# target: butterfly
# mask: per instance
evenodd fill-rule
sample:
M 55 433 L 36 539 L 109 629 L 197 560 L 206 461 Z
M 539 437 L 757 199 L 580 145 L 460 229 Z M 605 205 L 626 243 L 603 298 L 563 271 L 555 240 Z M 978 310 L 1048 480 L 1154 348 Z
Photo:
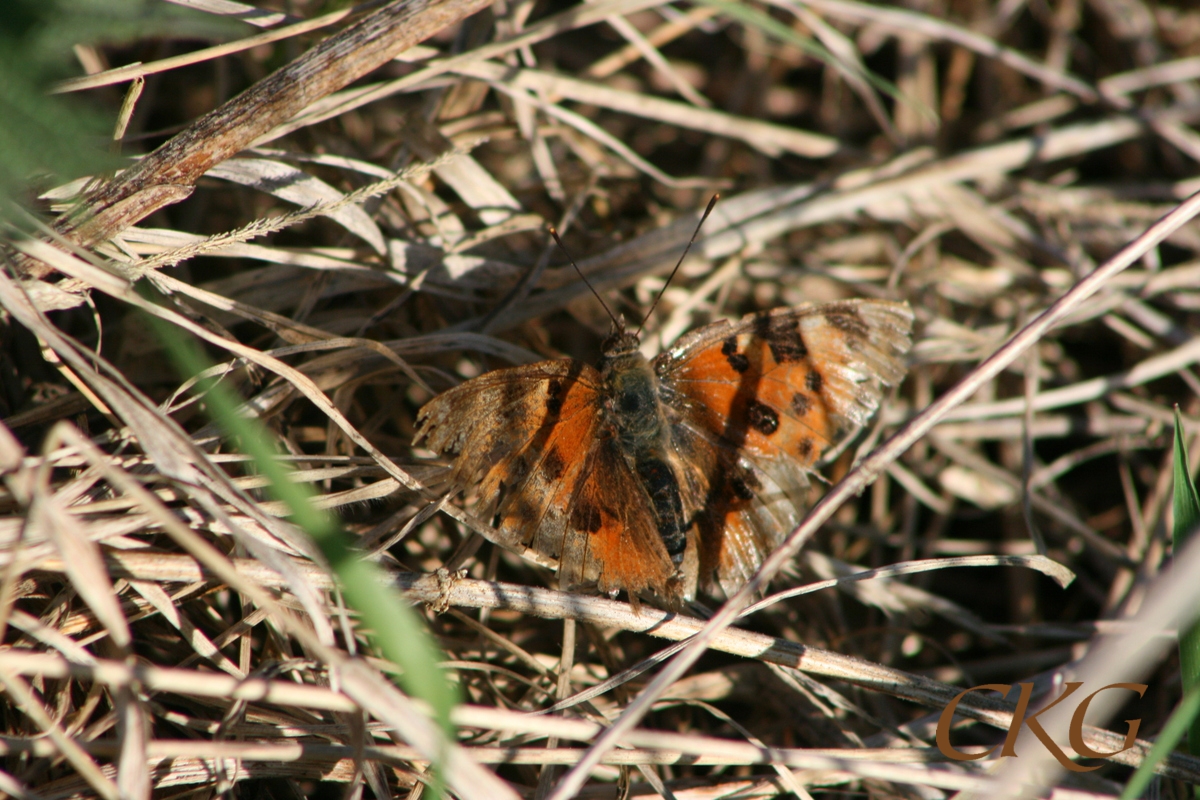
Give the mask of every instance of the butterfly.
M 877 409 L 885 388 L 902 380 L 914 314 L 905 302 L 858 299 L 819 304 L 805 304 L 708 324 L 686 335 L 651 361 L 639 352 L 639 338 L 616 319 L 596 367 L 576 360 L 551 360 L 488 372 L 437 395 L 418 411 L 415 442 L 453 457 L 451 480 L 462 487 L 477 481 L 480 507 L 494 522 L 496 543 L 518 551 L 526 549 L 559 562 L 559 585 L 568 591 L 592 587 L 611 595 L 625 589 L 632 602 L 649 591 L 675 607 L 700 589 L 731 594 L 747 581 L 765 557 L 799 521 L 810 478 L 822 458 L 863 426 Z

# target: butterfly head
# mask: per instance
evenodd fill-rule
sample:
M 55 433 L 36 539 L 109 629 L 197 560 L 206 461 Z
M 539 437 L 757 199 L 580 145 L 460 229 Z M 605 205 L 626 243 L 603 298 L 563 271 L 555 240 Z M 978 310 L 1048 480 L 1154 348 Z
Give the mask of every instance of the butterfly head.
M 602 345 L 603 357 L 607 360 L 611 360 L 638 350 L 640 346 L 640 340 L 637 333 L 629 332 L 626 328 L 624 316 L 618 316 L 614 318 L 612 330 Z

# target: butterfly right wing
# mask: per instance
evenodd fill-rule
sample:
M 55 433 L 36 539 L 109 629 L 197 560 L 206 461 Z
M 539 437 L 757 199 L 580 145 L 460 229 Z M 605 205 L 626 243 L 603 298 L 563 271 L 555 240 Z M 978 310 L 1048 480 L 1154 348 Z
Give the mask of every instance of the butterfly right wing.
M 549 361 L 486 373 L 434 398 L 418 412 L 416 443 L 424 439 L 430 449 L 455 455 L 452 479 L 461 486 L 478 480 L 481 514 L 494 515 L 499 544 L 515 549 L 528 548 L 560 562 L 560 584 L 567 589 L 594 583 L 602 591 L 649 589 L 664 595 L 675 570 L 656 528 L 645 493 L 623 457 L 604 414 L 601 378 L 594 368 L 576 361 Z
M 689 334 L 655 360 L 664 404 L 671 410 L 673 440 L 686 510 L 697 519 L 701 586 L 710 582 L 713 574 L 727 595 L 735 591 L 755 572 L 763 558 L 798 521 L 809 476 L 822 456 L 837 448 L 876 411 L 886 387 L 897 383 L 905 373 L 905 355 L 910 347 L 913 313 L 906 303 L 859 299 L 823 304 L 807 304 L 750 315 L 738 321 L 713 323 Z

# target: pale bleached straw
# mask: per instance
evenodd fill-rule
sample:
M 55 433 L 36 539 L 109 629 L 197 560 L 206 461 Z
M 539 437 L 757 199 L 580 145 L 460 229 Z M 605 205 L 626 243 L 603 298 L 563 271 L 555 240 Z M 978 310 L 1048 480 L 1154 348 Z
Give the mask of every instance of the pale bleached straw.
M 573 618 L 597 627 L 641 632 L 677 642 L 659 654 L 663 659 L 679 651 L 703 626 L 703 621 L 644 607 L 637 613 L 626 603 L 532 587 L 448 576 L 400 574 L 396 582 L 416 601 L 469 608 L 504 609 L 547 619 Z M 894 668 L 739 628 L 729 628 L 717 634 L 711 644 L 713 649 L 886 693 L 930 708 L 942 708 L 960 689 Z M 230 676 L 206 673 L 199 679 L 194 671 L 149 666 L 138 676 L 145 686 L 158 690 L 226 697 L 237 685 L 268 702 L 321 709 L 340 708 L 328 704 L 341 702 L 318 692 L 319 687 L 302 686 L 286 681 L 266 681 L 232 684 Z M 105 558 L 113 575 L 191 584 L 213 577 L 186 555 L 108 551 Z M 971 694 L 958 705 L 960 714 L 1002 730 L 1011 723 L 1012 709 L 984 695 Z M 257 587 L 288 586 L 277 572 L 252 559 L 236 559 L 231 566 L 237 572 L 236 585 Z M 1009 564 L 1047 568 L 1054 566 L 1048 559 L 1037 557 L 1020 559 L 986 557 L 961 560 L 948 559 L 941 563 L 970 565 Z M 1189 780 L 1200 775 L 1200 763 L 1175 753 L 1159 769 L 1165 774 Z M 1119 750 L 1121 735 L 1085 725 L 1084 740 L 1093 750 Z M 332 587 L 329 575 L 312 563 L 298 561 L 294 564 L 314 586 Z M 930 561 L 895 565 L 860 577 L 911 572 L 937 566 Z M 34 670 L 50 675 L 58 662 L 22 661 L 28 656 L 20 654 L 13 663 L 23 672 Z M 1140 741 L 1116 761 L 1134 765 L 1148 750 L 1151 743 Z M 38 561 L 38 570 L 63 572 L 62 560 L 51 556 Z M 563 706 L 584 702 L 599 692 L 590 688 L 570 698 Z M 645 744 L 636 730 L 622 744 Z M 528 729 L 510 722 L 499 728 L 516 731 Z M 838 580 L 838 584 L 857 580 L 861 575 L 851 575 Z M 624 679 L 636 676 L 636 667 L 621 674 Z M 549 736 L 559 729 L 533 728 Z M 521 715 L 527 719 L 554 719 L 538 715 Z M 594 739 L 595 730 L 582 738 Z M 6 663 L 0 653 L 0 668 Z M 95 675 L 110 675 L 103 669 Z
M 352 8 L 334 12 L 309 20 L 305 20 L 289 26 L 207 48 L 147 63 L 137 62 L 91 75 L 61 81 L 51 89 L 51 93 L 63 93 L 80 91 L 130 81 L 150 75 L 211 60 L 330 26 L 355 13 L 357 9 Z

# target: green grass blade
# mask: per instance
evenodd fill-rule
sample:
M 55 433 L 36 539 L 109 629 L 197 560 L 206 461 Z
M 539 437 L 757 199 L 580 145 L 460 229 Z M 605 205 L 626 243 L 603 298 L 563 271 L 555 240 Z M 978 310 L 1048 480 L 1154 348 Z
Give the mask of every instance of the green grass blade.
M 1200 497 L 1192 480 L 1178 407 L 1175 410 L 1173 497 L 1174 524 L 1173 529 L 1173 545 L 1177 552 L 1182 546 L 1185 538 L 1200 524 Z
M 908 104 L 928 119 L 937 120 L 937 113 L 906 95 L 893 83 L 866 68 L 840 59 L 821 44 L 798 33 L 794 29 L 755 7 L 736 0 L 700 0 L 703 4 L 719 9 L 722 15 L 754 28 L 779 41 L 792 45 L 807 54 L 828 65 L 838 64 L 852 71 L 876 89 L 896 101 Z
M 1178 408 L 1176 408 L 1174 446 L 1173 551 L 1178 553 L 1200 525 L 1200 497 L 1191 476 Z M 1183 692 L 1187 694 L 1195 691 L 1200 685 L 1200 621 L 1181 633 L 1179 637 L 1181 679 Z M 1200 716 L 1193 715 L 1188 733 L 1188 750 L 1193 755 L 1200 755 Z
M 1200 754 L 1200 622 L 1179 636 L 1181 678 L 1183 697 L 1157 738 L 1146 758 L 1127 783 L 1121 795 L 1121 800 L 1132 800 L 1143 793 L 1153 776 L 1154 769 L 1173 749 L 1187 731 L 1189 752 L 1195 755 Z M 1173 463 L 1173 548 L 1177 553 L 1200 524 L 1200 496 L 1192 479 L 1179 411 L 1176 406 Z
M 1193 687 L 1191 691 L 1185 693 L 1178 706 L 1162 729 L 1144 761 L 1139 766 L 1126 784 L 1120 796 L 1120 800 L 1133 800 L 1141 796 L 1149 784 L 1154 774 L 1154 767 L 1170 754 L 1200 711 L 1200 688 Z
M 241 401 L 225 384 L 210 378 L 198 380 L 196 392 L 204 397 L 208 415 L 253 459 L 258 470 L 270 480 L 270 493 L 289 507 L 291 521 L 305 530 L 312 537 L 333 569 L 346 602 L 357 611 L 368 636 L 383 656 L 401 668 L 398 680 L 408 695 L 427 701 L 450 742 L 455 733 L 449 716 L 458 699 L 457 691 L 438 664 L 445 658 L 411 607 L 374 563 L 364 560 L 349 546 L 348 537 L 334 517 L 311 503 L 312 492 L 307 485 L 291 481 L 288 468 L 277 458 L 278 452 L 259 423 L 237 413 Z M 196 345 L 173 327 L 155 317 L 146 315 L 180 372 L 185 376 L 199 375 L 210 366 Z M 442 796 L 440 770 L 434 769 L 433 797 Z

